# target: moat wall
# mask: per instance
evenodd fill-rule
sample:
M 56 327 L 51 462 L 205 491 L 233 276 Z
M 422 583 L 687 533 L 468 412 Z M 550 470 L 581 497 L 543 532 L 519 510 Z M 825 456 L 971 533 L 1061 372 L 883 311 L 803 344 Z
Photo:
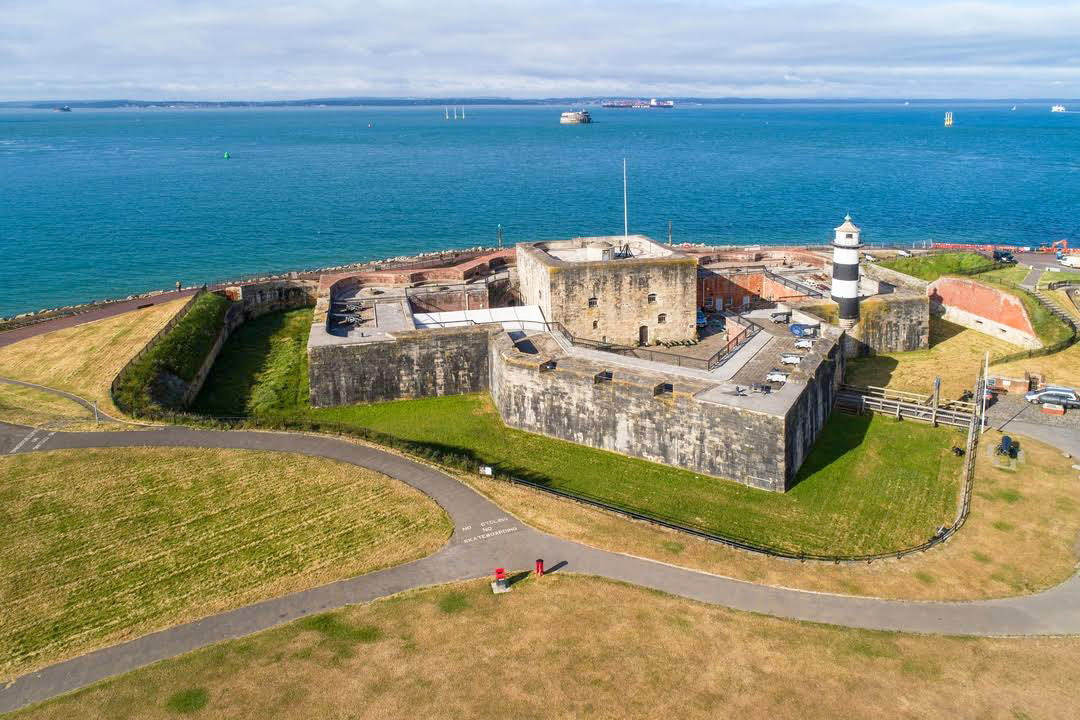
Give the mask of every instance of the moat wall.
M 391 340 L 342 345 L 320 345 L 309 349 L 310 402 L 316 407 L 376 402 L 397 399 L 462 394 L 487 390 L 489 380 L 488 335 L 493 331 L 485 326 L 398 332 Z
M 505 423 L 513 427 L 741 483 L 763 489 L 782 492 L 789 487 L 829 415 L 837 384 L 842 376 L 843 357 L 836 347 L 786 415 L 769 414 L 698 400 L 677 385 L 670 394 L 655 395 L 655 383 L 620 372 L 609 382 L 596 382 L 592 371 L 572 366 L 543 370 L 536 356 L 518 353 L 505 333 L 491 338 L 491 396 Z
M 859 323 L 845 335 L 844 353 L 848 358 L 883 353 L 907 352 L 929 348 L 930 316 L 930 302 L 926 296 L 907 293 L 897 293 L 866 298 L 860 302 Z

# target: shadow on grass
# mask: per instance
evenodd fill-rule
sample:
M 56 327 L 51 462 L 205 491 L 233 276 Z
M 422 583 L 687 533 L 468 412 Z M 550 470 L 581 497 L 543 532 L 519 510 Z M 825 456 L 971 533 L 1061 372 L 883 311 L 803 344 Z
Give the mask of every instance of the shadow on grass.
M 932 316 L 930 322 L 930 328 L 929 347 L 933 348 L 937 345 L 961 334 L 965 329 L 963 326 L 946 320 L 940 317 Z
M 840 412 L 834 412 L 818 437 L 809 454 L 800 468 L 793 483 L 789 488 L 789 492 L 810 476 L 825 469 L 840 458 L 856 449 L 862 444 L 871 423 L 872 415 L 851 415 Z
M 270 356 L 273 337 L 284 328 L 288 320 L 287 313 L 276 312 L 267 314 L 244 323 L 229 338 L 211 369 L 203 388 L 192 405 L 192 411 L 208 415 L 239 416 L 247 413 L 247 405 L 259 374 L 266 368 Z
M 889 386 L 893 373 L 899 365 L 898 361 L 891 357 L 880 355 L 872 355 L 849 360 L 845 375 L 845 381 L 853 385 L 868 386 Z

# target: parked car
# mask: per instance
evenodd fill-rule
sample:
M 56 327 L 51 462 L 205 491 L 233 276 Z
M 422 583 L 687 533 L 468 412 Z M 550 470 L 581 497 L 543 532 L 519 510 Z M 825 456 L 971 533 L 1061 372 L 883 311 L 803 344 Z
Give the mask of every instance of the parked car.
M 1016 260 L 1011 252 L 1002 250 L 993 250 L 993 259 L 995 262 L 1007 264 L 1016 264 Z
M 1025 394 L 1025 398 L 1028 402 L 1038 404 L 1055 404 L 1071 408 L 1080 408 L 1080 395 L 1074 390 L 1070 388 L 1057 386 L 1046 386 L 1045 388 L 1029 392 Z
M 868 262 L 874 263 L 877 262 L 877 258 L 870 253 L 864 253 L 863 258 Z
M 707 323 L 707 317 L 705 313 L 699 308 L 696 315 L 696 325 L 698 329 L 706 327 Z
M 901 257 L 911 257 L 912 253 L 908 251 L 902 249 L 897 251 L 897 255 Z
M 1080 268 L 1080 255 L 1067 255 L 1060 258 L 1060 263 L 1068 267 L 1076 268 Z
M 770 314 L 770 318 L 773 323 L 780 324 L 786 324 L 790 321 L 791 315 L 791 311 L 778 311 Z
M 790 325 L 789 324 L 789 329 L 795 337 L 815 337 L 817 332 L 817 327 L 813 325 L 795 323 Z

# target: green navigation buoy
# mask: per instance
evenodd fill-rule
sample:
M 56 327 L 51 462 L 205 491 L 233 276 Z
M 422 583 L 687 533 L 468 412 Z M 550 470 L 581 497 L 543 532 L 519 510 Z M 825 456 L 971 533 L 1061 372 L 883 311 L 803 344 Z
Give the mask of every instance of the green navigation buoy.
M 229 159 L 230 157 L 230 153 L 227 151 L 225 151 L 224 154 L 224 159 Z

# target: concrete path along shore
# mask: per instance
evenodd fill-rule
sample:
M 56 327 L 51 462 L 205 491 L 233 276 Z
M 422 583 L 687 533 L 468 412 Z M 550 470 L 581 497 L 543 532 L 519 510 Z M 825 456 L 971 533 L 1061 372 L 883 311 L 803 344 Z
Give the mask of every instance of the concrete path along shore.
M 787 618 L 860 628 L 960 635 L 1051 635 L 1080 633 L 1080 578 L 1075 576 L 1060 586 L 1036 595 L 996 600 L 961 603 L 895 601 L 828 594 L 764 586 L 593 548 L 542 533 L 524 524 L 469 487 L 432 467 L 371 447 L 325 436 L 249 431 L 203 431 L 173 426 L 136 432 L 50 432 L 0 424 L 0 453 L 21 453 L 65 449 L 145 447 L 199 447 L 292 452 L 346 462 L 386 474 L 427 494 L 451 516 L 455 531 L 445 548 L 423 560 L 251 605 L 178 626 L 68 660 L 19 678 L 0 692 L 0 712 L 14 710 L 119 674 L 218 642 L 257 632 L 295 619 L 415 588 L 490 575 L 496 567 L 527 570 L 541 557 L 549 567 L 618 580 L 709 603 Z

